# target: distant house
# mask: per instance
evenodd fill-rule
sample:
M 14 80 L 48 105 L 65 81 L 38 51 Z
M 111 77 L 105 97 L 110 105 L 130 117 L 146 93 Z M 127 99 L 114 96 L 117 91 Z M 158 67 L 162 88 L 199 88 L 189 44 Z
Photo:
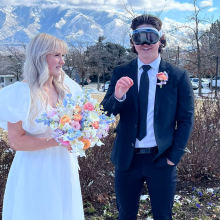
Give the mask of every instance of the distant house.
M 0 75 L 0 88 L 2 88 L 8 85 L 15 83 L 17 80 L 16 76 L 11 74 L 3 74 L 5 75 Z

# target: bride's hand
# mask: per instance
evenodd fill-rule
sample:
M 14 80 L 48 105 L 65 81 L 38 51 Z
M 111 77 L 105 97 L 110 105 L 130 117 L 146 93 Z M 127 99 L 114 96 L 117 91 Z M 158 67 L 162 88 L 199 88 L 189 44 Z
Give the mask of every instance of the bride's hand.
M 71 152 L 72 148 L 70 144 L 68 143 L 63 142 L 60 144 L 56 142 L 56 140 L 54 139 L 51 140 L 55 143 L 53 146 L 57 146 L 59 144 L 59 146 L 66 148 L 71 154 Z
M 71 152 L 72 148 L 70 144 L 65 144 L 61 143 L 63 144 L 59 145 L 65 148 L 71 153 L 73 152 Z

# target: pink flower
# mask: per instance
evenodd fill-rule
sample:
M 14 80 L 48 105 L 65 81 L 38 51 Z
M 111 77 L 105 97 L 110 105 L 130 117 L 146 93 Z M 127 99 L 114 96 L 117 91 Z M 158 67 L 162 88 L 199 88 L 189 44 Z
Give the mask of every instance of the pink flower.
M 63 141 L 63 139 L 60 140 L 60 141 L 62 144 L 67 146 L 68 144 L 69 146 L 69 141 Z
M 105 130 L 108 131 L 109 129 L 109 125 L 107 123 L 106 126 Z
M 50 110 L 47 114 L 47 118 L 54 117 L 52 116 L 56 115 L 56 113 L 55 109 Z
M 74 121 L 70 123 L 70 126 L 76 130 L 79 130 L 81 127 L 80 123 L 78 121 Z
M 91 111 L 95 109 L 94 108 L 92 104 L 91 103 L 87 103 L 84 105 L 84 109 L 87 110 Z

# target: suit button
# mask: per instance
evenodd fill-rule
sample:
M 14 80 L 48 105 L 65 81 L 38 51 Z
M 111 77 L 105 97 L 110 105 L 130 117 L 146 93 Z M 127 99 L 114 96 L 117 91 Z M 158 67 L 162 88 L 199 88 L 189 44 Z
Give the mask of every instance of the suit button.
M 136 130 L 137 126 L 137 125 L 135 124 L 134 126 Z
M 134 143 L 132 143 L 132 147 L 134 147 Z
M 113 109 L 115 109 L 115 103 L 112 108 Z

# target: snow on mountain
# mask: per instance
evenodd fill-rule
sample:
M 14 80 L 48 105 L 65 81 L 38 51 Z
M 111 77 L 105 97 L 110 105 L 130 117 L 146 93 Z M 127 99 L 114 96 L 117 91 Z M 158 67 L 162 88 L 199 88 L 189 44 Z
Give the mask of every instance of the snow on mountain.
M 124 16 L 117 13 L 98 10 L 76 9 L 72 8 L 54 7 L 47 7 L 37 5 L 39 6 L 14 6 L 16 7 L 8 6 L 0 6 L 0 45 L 23 42 L 25 43 L 29 42 L 32 37 L 39 33 L 44 32 L 51 34 L 70 43 L 81 42 L 90 44 L 94 44 L 97 40 L 99 36 L 105 36 L 107 41 L 118 43 L 125 45 L 129 45 L 129 37 L 128 33 L 130 20 L 129 22 Z
M 129 42 L 129 35 L 130 25 L 123 21 L 119 19 L 114 19 L 114 20 L 104 26 L 104 35 L 106 38 L 106 40 L 111 42 L 121 44 L 125 44 Z

